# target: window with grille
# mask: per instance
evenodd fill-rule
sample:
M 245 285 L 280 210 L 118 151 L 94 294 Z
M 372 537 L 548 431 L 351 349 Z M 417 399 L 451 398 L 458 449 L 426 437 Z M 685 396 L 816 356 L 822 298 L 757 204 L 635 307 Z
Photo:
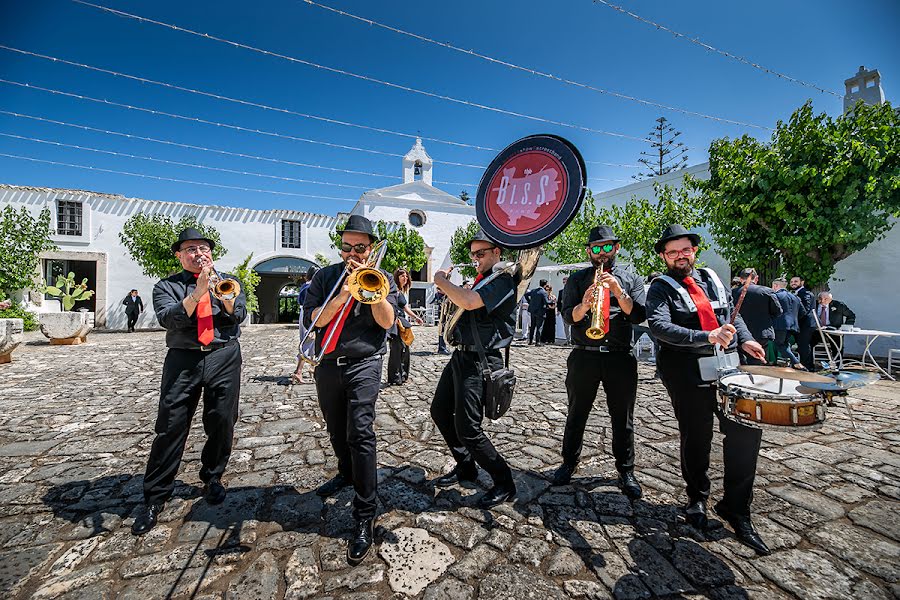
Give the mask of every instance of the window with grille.
M 83 206 L 81 202 L 57 200 L 57 234 L 61 235 L 82 236 L 82 231 Z
M 301 248 L 301 221 L 289 220 L 282 220 L 282 248 Z

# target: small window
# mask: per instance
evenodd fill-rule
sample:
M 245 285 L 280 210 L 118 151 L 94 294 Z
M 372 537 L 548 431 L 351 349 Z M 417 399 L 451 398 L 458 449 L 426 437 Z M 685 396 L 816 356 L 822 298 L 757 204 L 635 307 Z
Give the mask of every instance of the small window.
M 875 79 L 870 79 L 866 81 L 866 88 L 871 88 L 875 87 L 876 82 Z
M 291 220 L 282 220 L 282 248 L 301 248 L 301 221 Z
M 82 226 L 83 208 L 81 202 L 57 200 L 57 235 L 82 236 Z
M 857 93 L 860 91 L 860 87 L 857 83 L 857 85 L 853 85 L 850 90 L 851 93 Z
M 417 210 L 412 210 L 409 214 L 408 219 L 409 223 L 414 227 L 418 228 L 423 226 L 426 222 L 426 218 L 424 212 Z

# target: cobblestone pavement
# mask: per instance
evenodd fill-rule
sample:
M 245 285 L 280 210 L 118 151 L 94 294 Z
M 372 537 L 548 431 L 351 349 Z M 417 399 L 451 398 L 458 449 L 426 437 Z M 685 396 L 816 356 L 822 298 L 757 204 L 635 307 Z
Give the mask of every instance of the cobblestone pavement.
M 845 408 L 830 408 L 825 426 L 814 432 L 765 434 L 754 503 L 755 523 L 775 552 L 761 559 L 736 541 L 726 527 L 702 535 L 674 520 L 684 498 L 679 470 L 677 429 L 664 391 L 649 364 L 641 364 L 636 426 L 638 475 L 645 487 L 645 498 L 632 504 L 615 487 L 606 410 L 601 396 L 589 422 L 582 465 L 572 486 L 551 487 L 547 479 L 558 462 L 566 409 L 563 381 L 566 349 L 515 347 L 511 355 L 521 379 L 510 415 L 486 428 L 516 471 L 519 501 L 487 512 L 473 507 L 485 484 L 436 490 L 428 481 L 448 469 L 450 459 L 429 416 L 429 403 L 439 373 L 448 357 L 435 355 L 435 329 L 417 328 L 411 382 L 382 391 L 376 424 L 379 446 L 381 516 L 376 550 L 356 569 L 345 563 L 350 491 L 323 502 L 311 491 L 334 473 L 334 463 L 312 385 L 288 386 L 296 344 L 296 330 L 288 326 L 253 326 L 245 331 L 243 385 L 235 451 L 225 478 L 230 492 L 224 505 L 210 508 L 201 498 L 197 474 L 203 429 L 196 419 L 175 495 L 155 530 L 138 540 L 128 530 L 140 500 L 142 475 L 151 441 L 163 352 L 163 333 L 92 334 L 86 346 L 52 347 L 36 338 L 15 352 L 13 363 L 0 367 L 0 597 L 69 598 L 401 598 L 650 598 L 654 597 L 765 598 L 900 598 L 900 431 L 900 383 L 880 382 L 855 394 L 858 429 L 852 429 Z M 714 499 L 721 495 L 721 446 L 717 433 L 712 465 Z

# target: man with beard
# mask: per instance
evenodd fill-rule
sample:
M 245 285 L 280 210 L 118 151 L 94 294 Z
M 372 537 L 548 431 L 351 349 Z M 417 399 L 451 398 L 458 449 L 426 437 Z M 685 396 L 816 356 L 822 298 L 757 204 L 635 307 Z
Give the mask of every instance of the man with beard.
M 631 352 L 633 336 L 632 325 L 645 321 L 645 296 L 643 279 L 615 263 L 620 246 L 619 241 L 608 224 L 591 229 L 585 253 L 593 266 L 578 271 L 570 276 L 562 294 L 561 309 L 564 322 L 570 323 L 573 349 L 567 360 L 566 386 L 568 397 L 568 412 L 562 448 L 563 463 L 554 474 L 553 485 L 567 485 L 577 467 L 582 448 L 585 427 L 599 388 L 602 382 L 612 426 L 612 448 L 619 477 L 618 481 L 623 493 L 631 499 L 641 498 L 642 489 L 633 472 L 634 466 L 633 416 L 637 389 L 637 361 Z M 604 336 L 600 339 L 592 339 L 585 334 L 591 323 L 596 294 L 603 294 Z M 598 275 L 599 286 L 594 283 L 598 268 L 603 272 Z
M 366 263 L 376 240 L 371 222 L 361 215 L 351 215 L 342 231 L 337 232 L 341 235 L 340 255 L 344 261 L 324 267 L 314 275 L 307 292 L 303 307 L 304 325 L 310 328 L 316 322 L 317 331 L 315 351 L 319 352 L 328 337 L 333 333 L 331 343 L 326 347 L 323 359 L 315 368 L 314 377 L 320 407 L 324 416 L 331 444 L 338 461 L 338 474 L 317 489 L 318 496 L 327 497 L 352 484 L 356 492 L 353 505 L 355 528 L 347 549 L 347 561 L 354 566 L 363 561 L 372 546 L 377 503 L 376 468 L 375 404 L 379 394 L 386 336 L 395 319 L 397 289 L 391 276 L 382 269 L 381 274 L 389 281 L 389 293 L 375 303 L 360 303 L 351 297 L 346 278 L 339 290 L 326 304 L 326 297 L 349 265 L 351 271 Z M 348 309 L 342 309 L 349 302 Z
M 815 370 L 812 348 L 813 344 L 813 335 L 816 329 L 814 312 L 816 303 L 814 294 L 805 287 L 805 280 L 799 276 L 793 276 L 790 281 L 791 289 L 801 302 L 798 321 L 799 329 L 796 339 L 801 362 L 806 369 L 811 371 Z
M 501 257 L 501 248 L 480 230 L 467 244 L 471 259 L 477 262 L 478 276 L 472 289 L 465 289 L 450 282 L 446 271 L 438 271 L 434 277 L 435 283 L 457 307 L 466 311 L 450 334 L 456 348 L 440 376 L 431 407 L 431 415 L 456 461 L 456 466 L 448 473 L 434 480 L 436 486 L 445 486 L 464 481 L 473 482 L 478 478 L 477 466 L 481 466 L 491 476 L 494 486 L 479 499 L 478 507 L 489 508 L 514 499 L 516 490 L 511 469 L 483 431 L 484 407 L 483 368 L 480 359 L 477 335 L 492 371 L 503 368 L 504 362 L 500 351 L 511 344 L 515 328 L 516 285 L 511 274 L 503 273 L 484 285 L 479 285 L 480 281 L 489 276 Z
M 647 310 L 649 325 L 660 344 L 657 362 L 662 380 L 669 393 L 679 427 L 682 475 L 686 483 L 688 503 L 685 507 L 685 520 L 700 531 L 708 526 L 706 503 L 710 494 L 709 467 L 714 413 L 718 416 L 720 431 L 723 435 L 724 485 L 723 499 L 714 506 L 716 513 L 731 525 L 738 539 L 762 555 L 770 551 L 751 524 L 750 511 L 756 467 L 762 432 L 725 418 L 718 409 L 715 370 L 711 375 L 702 368 L 712 360 L 716 346 L 731 352 L 739 345 L 744 352 L 757 359 L 764 358 L 764 350 L 752 337 L 740 316 L 736 317 L 733 325 L 727 322 L 733 309 L 730 295 L 713 270 L 694 268 L 700 237 L 679 225 L 671 225 L 665 229 L 655 248 L 667 265 L 667 272 L 653 281 L 648 291 Z

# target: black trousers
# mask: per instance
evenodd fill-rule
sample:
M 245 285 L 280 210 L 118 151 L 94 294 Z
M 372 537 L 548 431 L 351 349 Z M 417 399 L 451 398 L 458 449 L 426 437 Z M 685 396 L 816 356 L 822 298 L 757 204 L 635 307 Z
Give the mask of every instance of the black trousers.
M 705 500 L 710 496 L 710 481 L 708 475 L 713 429 L 713 417 L 715 413 L 719 420 L 719 429 L 723 436 L 724 486 L 723 503 L 733 514 L 749 517 L 762 431 L 739 424 L 723 417 L 718 407 L 716 388 L 700 380 L 697 355 L 676 351 L 663 347 L 658 354 L 657 362 L 662 380 L 669 394 L 679 426 L 682 475 L 686 483 L 686 491 L 690 501 Z
M 394 336 L 389 336 L 389 348 L 390 352 L 387 369 L 387 381 L 391 384 L 402 384 L 408 379 L 410 371 L 410 349 L 402 340 L 398 335 Z
M 235 344 L 208 352 L 193 350 L 170 349 L 165 358 L 162 375 L 160 400 L 155 429 L 156 436 L 151 448 L 144 480 L 144 496 L 147 504 L 162 503 L 171 497 L 192 420 L 202 394 L 203 399 L 202 420 L 207 439 L 201 454 L 200 478 L 204 483 L 223 475 L 232 450 L 234 426 L 237 419 L 242 359 L 240 345 Z
M 138 314 L 127 314 L 127 319 L 128 323 L 127 327 L 129 331 L 133 331 L 135 325 L 138 320 L 139 316 Z
M 801 362 L 810 371 L 816 370 L 813 359 L 812 347 L 814 343 L 813 336 L 816 329 L 810 326 L 801 324 L 796 339 Z
M 353 515 L 357 520 L 375 518 L 377 505 L 376 463 L 376 438 L 374 429 L 375 405 L 380 388 L 383 359 L 382 354 L 340 365 L 334 360 L 324 361 L 316 367 L 314 374 L 319 404 L 325 419 L 331 444 L 338 462 L 338 470 L 346 478 L 353 482 L 355 493 Z
M 612 448 L 617 470 L 621 473 L 632 471 L 634 467 L 634 434 L 633 419 L 637 388 L 637 361 L 630 352 L 612 352 L 604 353 L 575 349 L 570 354 L 567 361 L 566 387 L 568 396 L 568 412 L 563 440 L 562 453 L 564 463 L 572 465 L 577 464 L 581 453 L 586 423 L 602 382 L 612 426 Z
M 495 448 L 482 429 L 482 422 L 484 418 L 482 370 L 477 353 L 455 350 L 441 374 L 431 406 L 431 416 L 444 438 L 455 460 L 461 464 L 475 462 L 489 473 L 495 484 L 507 483 L 512 480 L 512 473 L 507 463 Z M 503 367 L 503 361 L 500 351 L 488 350 L 487 357 L 493 371 Z
M 543 329 L 546 318 L 546 311 L 539 313 L 530 313 L 530 325 L 528 337 L 528 343 L 531 344 L 532 342 L 541 343 Z

